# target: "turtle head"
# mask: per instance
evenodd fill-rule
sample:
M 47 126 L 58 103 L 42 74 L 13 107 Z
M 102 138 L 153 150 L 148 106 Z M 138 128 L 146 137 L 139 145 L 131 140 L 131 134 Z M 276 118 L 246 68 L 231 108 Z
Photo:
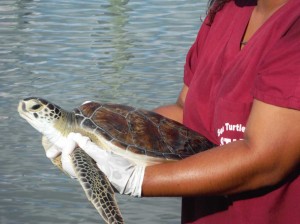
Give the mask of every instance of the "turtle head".
M 19 102 L 18 111 L 21 117 L 27 121 L 36 129 L 44 135 L 50 139 L 52 139 L 55 141 L 61 137 L 65 137 L 70 131 L 70 121 L 71 113 L 64 110 L 58 106 L 44 99 L 35 97 L 31 97 L 23 99 Z
M 40 132 L 44 134 L 45 134 L 44 131 L 51 127 L 55 126 L 55 123 L 58 122 L 62 115 L 61 108 L 58 106 L 49 102 L 46 100 L 40 98 L 34 97 L 29 97 L 31 98 L 26 98 L 20 101 L 18 108 L 18 111 L 21 117 L 22 117 L 26 120 L 35 128 Z

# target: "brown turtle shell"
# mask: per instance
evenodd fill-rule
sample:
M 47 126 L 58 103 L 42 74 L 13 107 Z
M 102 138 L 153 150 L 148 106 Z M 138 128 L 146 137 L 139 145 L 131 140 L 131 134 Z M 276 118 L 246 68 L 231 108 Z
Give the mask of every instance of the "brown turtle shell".
M 79 108 L 74 109 L 76 123 L 84 129 L 88 129 L 97 135 L 101 135 L 102 137 L 120 148 L 137 154 L 171 160 L 176 160 L 185 158 L 199 152 L 212 148 L 214 145 L 205 138 L 194 131 L 177 122 L 162 116 L 154 112 L 123 105 L 113 104 L 105 104 L 93 102 L 89 102 L 80 106 Z

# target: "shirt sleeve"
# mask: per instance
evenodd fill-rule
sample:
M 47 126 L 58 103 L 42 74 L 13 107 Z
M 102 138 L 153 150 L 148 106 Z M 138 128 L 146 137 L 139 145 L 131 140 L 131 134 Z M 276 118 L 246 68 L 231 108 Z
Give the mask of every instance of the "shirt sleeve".
M 197 37 L 195 41 L 189 50 L 187 56 L 186 55 L 186 60 L 184 68 L 184 82 L 188 87 L 193 77 L 198 64 L 198 59 L 201 49 L 201 45 L 204 43 L 210 27 L 207 25 L 208 21 L 208 18 L 206 18 L 203 22 L 203 23 L 198 33 Z
M 283 107 L 300 110 L 300 20 L 299 18 L 283 37 L 279 40 L 265 57 L 264 61 L 262 61 L 255 83 L 254 90 L 254 98 L 255 98 L 264 102 L 278 106 Z

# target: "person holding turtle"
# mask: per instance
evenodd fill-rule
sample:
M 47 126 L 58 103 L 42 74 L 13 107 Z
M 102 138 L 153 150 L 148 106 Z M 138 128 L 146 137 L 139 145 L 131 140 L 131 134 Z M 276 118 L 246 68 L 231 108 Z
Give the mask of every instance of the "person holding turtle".
M 273 223 L 300 223 L 300 179 L 299 174 L 300 154 L 300 0 L 212 0 L 206 17 L 195 41 L 187 55 L 184 71 L 184 84 L 176 103 L 156 108 L 155 112 L 180 122 L 204 136 L 218 146 L 182 160 L 145 167 L 131 163 L 125 159 L 113 154 L 107 155 L 105 161 L 98 156 L 100 148 L 85 137 L 73 132 L 69 135 L 70 145 L 75 142 L 92 157 L 114 186 L 121 193 L 140 197 L 161 196 L 182 196 L 182 223 Z

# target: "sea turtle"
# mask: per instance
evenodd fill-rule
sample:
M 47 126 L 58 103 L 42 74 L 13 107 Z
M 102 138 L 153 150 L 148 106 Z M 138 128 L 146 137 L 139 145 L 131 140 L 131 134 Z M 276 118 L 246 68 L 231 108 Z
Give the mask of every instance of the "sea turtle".
M 87 102 L 70 112 L 44 99 L 36 97 L 30 97 L 20 101 L 18 108 L 19 114 L 48 139 L 52 143 L 62 148 L 66 140 L 66 136 L 71 132 L 77 132 L 88 137 L 103 149 L 110 150 L 119 155 L 123 156 L 136 163 L 142 163 L 148 165 L 178 160 L 213 147 L 214 145 L 205 138 L 181 124 L 160 115 L 154 112 L 135 108 L 130 106 L 115 104 L 107 104 L 95 102 Z M 71 155 L 72 161 L 79 181 L 89 199 L 103 218 L 108 223 L 124 223 L 123 219 L 116 202 L 113 189 L 107 178 L 92 160 L 82 149 L 76 148 Z M 60 155 L 52 161 L 57 167 L 61 168 L 61 164 Z

